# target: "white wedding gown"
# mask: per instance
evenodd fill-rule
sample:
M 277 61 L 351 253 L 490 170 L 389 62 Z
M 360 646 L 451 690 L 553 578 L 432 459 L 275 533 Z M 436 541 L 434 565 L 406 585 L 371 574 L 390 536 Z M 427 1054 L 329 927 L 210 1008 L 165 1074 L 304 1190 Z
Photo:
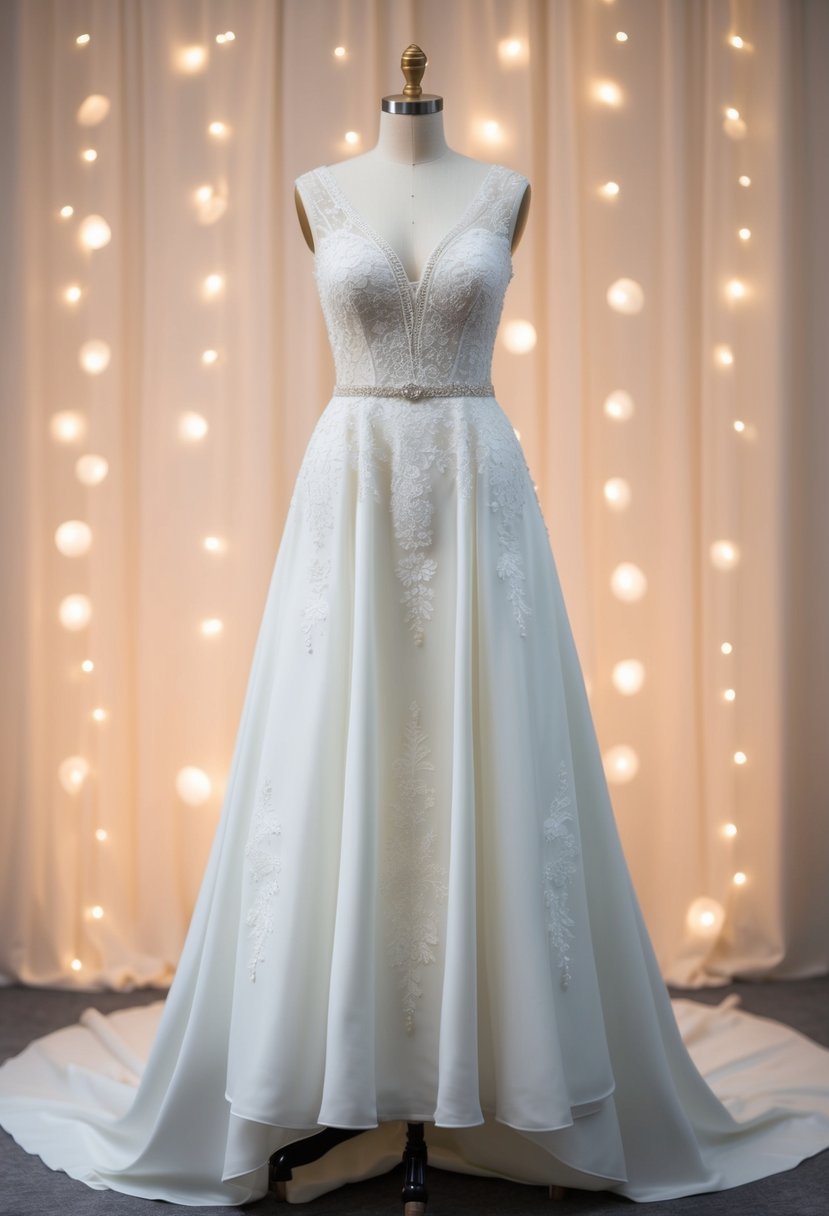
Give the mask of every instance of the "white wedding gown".
M 79 1023 L 36 1041 L 0 1068 L 0 1122 L 25 1149 L 92 1187 L 194 1205 L 237 1205 L 265 1195 L 269 1154 L 328 1125 L 371 1129 L 296 1172 L 287 1197 L 294 1203 L 390 1168 L 400 1159 L 406 1120 L 425 1121 L 430 1162 L 443 1168 L 598 1190 L 650 1201 L 727 1188 L 790 1168 L 829 1145 L 829 1051 L 778 1023 L 731 1007 L 670 1000 L 643 921 L 617 834 L 593 722 L 543 517 L 519 441 L 489 386 L 492 350 L 511 271 L 510 235 L 527 179 L 505 166 L 492 165 L 462 215 L 434 249 L 417 284 L 409 281 L 395 251 L 360 218 L 326 165 L 296 179 L 316 238 L 315 273 L 339 381 L 311 435 L 296 482 L 261 621 L 220 820 L 181 959 L 166 1001 L 103 1016 L 89 1010 Z

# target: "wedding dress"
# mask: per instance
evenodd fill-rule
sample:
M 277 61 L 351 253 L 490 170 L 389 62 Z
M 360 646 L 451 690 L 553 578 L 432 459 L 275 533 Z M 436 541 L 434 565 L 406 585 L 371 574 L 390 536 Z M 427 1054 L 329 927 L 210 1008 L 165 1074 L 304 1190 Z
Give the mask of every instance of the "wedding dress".
M 104 1016 L 89 1009 L 79 1023 L 36 1041 L 0 1068 L 0 1122 L 26 1150 L 91 1187 L 195 1205 L 240 1204 L 265 1195 L 269 1154 L 326 1126 L 369 1129 L 294 1173 L 287 1199 L 300 1203 L 348 1181 L 387 1171 L 400 1160 L 406 1121 L 425 1121 L 430 1160 L 436 1166 L 539 1184 L 553 1182 L 650 1201 L 730 1187 L 787 1169 L 829 1145 L 829 1051 L 775 1021 L 668 997 L 640 911 L 617 834 L 593 722 L 545 524 L 520 443 L 490 384 L 492 350 L 512 269 L 510 239 L 527 178 L 493 163 L 460 217 L 429 255 L 419 281 L 411 282 L 393 248 L 366 224 L 325 165 L 296 179 L 315 238 L 314 272 L 338 379 L 311 435 L 295 484 L 254 651 L 222 812 L 176 975 L 165 1001 Z

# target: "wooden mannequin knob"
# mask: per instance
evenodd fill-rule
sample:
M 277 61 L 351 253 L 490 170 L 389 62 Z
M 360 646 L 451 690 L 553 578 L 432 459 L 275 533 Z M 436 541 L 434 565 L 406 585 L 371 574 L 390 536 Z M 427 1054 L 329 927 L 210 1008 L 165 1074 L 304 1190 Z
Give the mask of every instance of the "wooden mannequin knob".
M 420 98 L 422 94 L 421 81 L 425 71 L 428 61 L 426 56 L 422 49 L 415 44 L 410 44 L 404 51 L 401 57 L 401 68 L 406 81 L 403 91 L 403 95 L 408 98 Z

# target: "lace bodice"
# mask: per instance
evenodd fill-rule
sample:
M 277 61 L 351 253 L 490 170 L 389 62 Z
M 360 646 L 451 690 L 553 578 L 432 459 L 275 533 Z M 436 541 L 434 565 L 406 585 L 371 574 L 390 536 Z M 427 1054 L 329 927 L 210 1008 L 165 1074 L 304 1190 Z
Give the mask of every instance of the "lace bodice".
M 443 236 L 427 258 L 420 280 L 410 282 L 398 255 L 383 237 L 369 226 L 347 198 L 327 165 L 312 169 L 295 179 L 315 241 L 314 272 L 335 364 L 338 385 L 399 386 L 408 383 L 427 385 L 482 384 L 490 380 L 492 353 L 507 286 L 513 275 L 510 245 L 514 219 L 529 179 L 501 164 L 492 164 L 457 222 Z

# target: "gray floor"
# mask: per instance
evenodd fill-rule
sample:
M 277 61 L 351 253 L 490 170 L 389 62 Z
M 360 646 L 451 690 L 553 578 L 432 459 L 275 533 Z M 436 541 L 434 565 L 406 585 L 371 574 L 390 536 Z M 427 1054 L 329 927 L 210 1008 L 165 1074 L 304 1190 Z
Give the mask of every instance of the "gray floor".
M 755 1216 L 829 1216 L 829 1150 L 808 1159 L 794 1169 L 742 1187 L 662 1203 L 638 1204 L 610 1193 L 568 1191 L 563 1201 L 550 1202 L 544 1189 L 430 1169 L 428 1216 L 569 1216 L 574 1213 L 608 1216 L 627 1209 L 657 1216 L 680 1214 L 684 1216 Z M 350 1185 L 306 1205 L 280 1205 L 267 1198 L 246 1208 L 189 1207 L 134 1198 L 114 1192 L 99 1192 L 48 1168 L 36 1157 L 28 1155 L 0 1130 L 0 1213 L 4 1216 L 146 1216 L 155 1211 L 160 1216 L 213 1216 L 220 1212 L 250 1211 L 258 1216 L 283 1216 L 292 1211 L 318 1216 L 401 1216 L 399 1168 L 368 1182 Z M 29 1040 L 76 1021 L 81 1011 L 91 1004 L 103 1012 L 164 998 L 162 990 L 148 989 L 126 994 L 82 993 L 15 987 L 0 990 L 0 1059 L 19 1052 Z M 776 1018 L 829 1047 L 829 977 L 812 980 L 789 982 L 739 982 L 723 988 L 702 990 L 671 989 L 671 995 L 717 1004 L 730 992 L 739 992 L 743 1009 Z

